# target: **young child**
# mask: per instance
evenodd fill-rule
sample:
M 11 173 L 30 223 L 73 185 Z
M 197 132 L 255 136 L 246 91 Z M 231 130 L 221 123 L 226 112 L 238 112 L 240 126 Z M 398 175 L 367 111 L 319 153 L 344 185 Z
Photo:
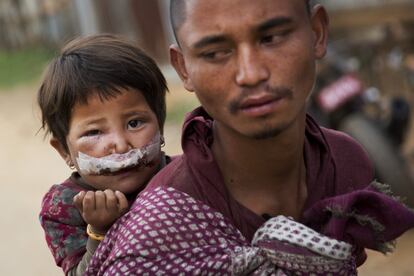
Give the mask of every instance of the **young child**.
M 59 185 L 53 185 L 44 197 L 40 214 L 40 221 L 45 232 L 46 240 L 58 266 L 62 267 L 66 275 L 82 275 L 97 246 L 113 223 L 129 209 L 129 200 L 133 200 L 156 172 L 166 164 L 168 160 L 160 149 L 163 142 L 162 136 L 166 113 L 165 94 L 167 89 L 165 79 L 154 61 L 138 48 L 116 36 L 108 35 L 97 35 L 77 39 L 67 44 L 49 66 L 38 94 L 38 101 L 42 114 L 42 126 L 51 136 L 50 144 L 54 147 L 71 169 L 77 169 L 68 179 Z

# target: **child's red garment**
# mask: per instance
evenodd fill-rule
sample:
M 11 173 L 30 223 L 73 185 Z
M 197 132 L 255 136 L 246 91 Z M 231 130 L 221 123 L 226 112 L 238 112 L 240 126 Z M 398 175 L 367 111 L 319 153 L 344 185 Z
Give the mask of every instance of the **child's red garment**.
M 53 185 L 43 198 L 41 210 L 39 217 L 42 226 L 45 232 L 46 241 L 51 251 L 57 265 L 63 269 L 66 274 L 73 268 L 79 264 L 87 250 L 88 237 L 86 231 L 87 224 L 86 223 L 73 203 L 73 197 L 81 191 L 96 191 L 96 189 L 86 183 L 77 172 L 74 172 L 69 179 L 58 185 Z M 167 165 L 173 158 L 166 156 L 162 151 L 161 161 L 158 170 Z M 136 193 L 126 195 L 129 202 L 132 203 L 135 199 L 139 191 L 134 192 Z M 87 251 L 92 254 L 90 246 Z
M 42 226 L 45 232 L 46 241 L 51 251 L 57 265 L 62 268 L 65 274 L 66 274 L 80 262 L 86 251 L 88 239 L 86 231 L 87 224 L 86 223 L 73 203 L 73 197 L 81 191 L 95 191 L 95 189 L 83 181 L 79 174 L 75 171 L 69 179 L 58 185 L 53 185 L 43 198 L 41 210 L 39 217 Z M 130 202 L 134 200 L 137 193 L 126 196 Z
M 65 273 L 66 273 L 79 262 L 86 251 L 86 245 L 88 237 L 85 230 L 87 225 L 76 208 L 73 203 L 73 197 L 81 191 L 93 190 L 93 188 L 79 181 L 80 177 L 77 173 L 73 173 L 72 176 L 60 185 L 53 185 L 43 198 L 41 211 L 39 216 L 41 224 L 45 232 L 45 235 L 48 246 L 51 251 L 57 265 L 61 267 Z

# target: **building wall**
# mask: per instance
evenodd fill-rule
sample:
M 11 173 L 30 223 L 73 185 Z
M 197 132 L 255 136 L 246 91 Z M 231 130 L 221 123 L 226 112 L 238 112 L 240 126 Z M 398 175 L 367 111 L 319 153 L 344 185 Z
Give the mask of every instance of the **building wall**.
M 15 49 L 36 44 L 49 44 L 59 48 L 63 43 L 76 36 L 103 33 L 114 33 L 123 35 L 136 41 L 138 45 L 160 62 L 168 62 L 168 47 L 172 37 L 169 25 L 166 11 L 169 1 L 165 0 L 76 0 L 0 0 L 0 49 Z

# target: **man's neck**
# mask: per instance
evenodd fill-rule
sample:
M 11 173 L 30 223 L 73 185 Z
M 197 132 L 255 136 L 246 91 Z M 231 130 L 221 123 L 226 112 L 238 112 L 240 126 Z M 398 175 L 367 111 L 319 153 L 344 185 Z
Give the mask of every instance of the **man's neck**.
M 267 213 L 273 215 L 283 214 L 299 218 L 307 194 L 306 187 L 306 172 L 303 154 L 305 124 L 296 123 L 281 133 L 274 137 L 266 139 L 253 139 L 239 135 L 231 131 L 222 131 L 216 127 L 214 133 L 214 141 L 212 149 L 217 162 L 223 175 L 224 181 L 230 193 L 237 201 L 257 214 Z

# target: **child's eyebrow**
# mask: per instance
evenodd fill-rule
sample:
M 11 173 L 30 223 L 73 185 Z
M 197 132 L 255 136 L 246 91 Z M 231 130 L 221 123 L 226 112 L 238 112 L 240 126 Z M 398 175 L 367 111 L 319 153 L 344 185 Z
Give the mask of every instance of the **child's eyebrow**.
M 83 122 L 84 126 L 85 125 L 97 124 L 105 122 L 107 120 L 104 118 L 90 118 L 92 119 L 88 119 Z
M 150 113 L 149 111 L 145 110 L 128 110 L 122 114 L 124 115 L 122 116 L 129 117 L 127 116 L 140 115 L 149 115 Z

